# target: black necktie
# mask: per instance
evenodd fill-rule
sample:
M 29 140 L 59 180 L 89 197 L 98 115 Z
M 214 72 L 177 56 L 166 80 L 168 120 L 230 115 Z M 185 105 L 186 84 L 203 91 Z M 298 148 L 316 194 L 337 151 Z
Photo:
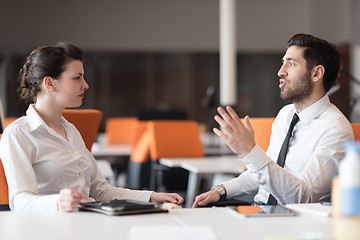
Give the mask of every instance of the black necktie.
M 284 167 L 286 155 L 287 155 L 288 146 L 290 138 L 291 138 L 294 127 L 299 120 L 299 118 L 297 114 L 295 113 L 293 117 L 288 131 L 281 148 L 278 156 L 277 163 L 279 166 Z M 270 205 L 275 205 L 277 204 L 277 200 L 274 198 L 272 194 L 270 194 L 269 197 L 267 204 Z

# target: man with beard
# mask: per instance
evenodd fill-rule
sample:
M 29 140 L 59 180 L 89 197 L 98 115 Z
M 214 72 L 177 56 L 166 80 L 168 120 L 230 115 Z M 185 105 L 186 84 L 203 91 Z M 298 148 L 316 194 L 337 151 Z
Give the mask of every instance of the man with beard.
M 344 148 L 344 143 L 354 139 L 352 128 L 348 120 L 330 101 L 327 93 L 333 84 L 338 74 L 340 62 L 340 55 L 333 44 L 326 41 L 307 34 L 300 33 L 295 35 L 288 41 L 287 50 L 282 60 L 283 63 L 278 73 L 281 99 L 290 100 L 292 104 L 283 107 L 278 114 L 273 124 L 269 147 L 265 153 L 254 141 L 254 132 L 251 126 L 251 119 L 246 115 L 243 125 L 238 116 L 230 106 L 226 107 L 227 113 L 222 107 L 218 108 L 219 115 L 214 117 L 224 131 L 214 128 L 214 132 L 222 138 L 243 163 L 247 166 L 248 170 L 236 178 L 214 187 L 209 191 L 196 197 L 193 207 L 205 206 L 225 199 L 257 192 L 253 202 L 260 204 L 269 204 L 310 203 L 330 200 L 332 179 L 338 172 L 338 166 L 345 153 Z M 286 147 L 284 139 L 290 138 Z

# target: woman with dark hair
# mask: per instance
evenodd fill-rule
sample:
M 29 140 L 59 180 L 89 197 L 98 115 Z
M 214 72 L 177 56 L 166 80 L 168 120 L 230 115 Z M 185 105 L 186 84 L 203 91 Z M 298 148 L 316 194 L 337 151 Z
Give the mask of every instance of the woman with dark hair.
M 62 117 L 62 113 L 65 108 L 79 107 L 82 103 L 85 92 L 89 87 L 84 78 L 83 53 L 78 47 L 68 43 L 60 43 L 53 47 L 41 47 L 34 50 L 28 57 L 19 74 L 20 84 L 19 91 L 21 99 L 30 103 L 25 117 L 20 118 L 8 126 L 5 130 L 0 143 L 0 154 L 4 167 L 9 187 L 9 201 L 10 209 L 14 211 L 25 210 L 48 211 L 74 211 L 80 201 L 101 201 L 119 199 L 128 199 L 161 203 L 166 202 L 180 204 L 184 201 L 177 193 L 161 193 L 126 189 L 111 186 L 100 173 L 95 159 L 87 149 L 77 129 Z

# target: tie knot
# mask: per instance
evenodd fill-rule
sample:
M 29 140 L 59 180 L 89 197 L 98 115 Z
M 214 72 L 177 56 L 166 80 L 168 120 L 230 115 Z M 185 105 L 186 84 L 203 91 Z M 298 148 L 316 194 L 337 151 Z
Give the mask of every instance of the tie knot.
M 295 113 L 294 113 L 290 126 L 292 126 L 292 127 L 296 125 L 299 120 L 299 118 L 297 114 Z

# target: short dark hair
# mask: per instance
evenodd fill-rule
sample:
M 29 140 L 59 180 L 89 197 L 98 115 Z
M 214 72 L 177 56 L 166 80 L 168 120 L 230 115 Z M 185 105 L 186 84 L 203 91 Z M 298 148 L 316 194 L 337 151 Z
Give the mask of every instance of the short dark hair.
M 303 56 L 307 63 L 308 70 L 310 70 L 314 67 L 318 65 L 322 65 L 325 69 L 323 80 L 323 86 L 325 91 L 328 92 L 334 83 L 337 77 L 339 70 L 340 66 L 340 62 L 341 56 L 334 45 L 325 40 L 315 37 L 309 34 L 299 33 L 291 37 L 287 44 L 287 47 L 296 46 L 304 47 L 306 48 L 303 54 Z
M 27 58 L 25 63 L 21 69 L 19 73 L 19 77 L 20 85 L 18 89 L 19 94 L 21 99 L 27 103 L 31 103 L 36 102 L 37 95 L 40 90 L 41 83 L 44 77 L 49 76 L 55 79 L 59 77 L 65 70 L 65 65 L 73 60 L 77 60 L 84 61 L 84 56 L 82 50 L 76 46 L 69 43 L 64 42 L 60 42 L 54 46 L 46 46 L 40 47 L 31 52 L 31 53 Z

